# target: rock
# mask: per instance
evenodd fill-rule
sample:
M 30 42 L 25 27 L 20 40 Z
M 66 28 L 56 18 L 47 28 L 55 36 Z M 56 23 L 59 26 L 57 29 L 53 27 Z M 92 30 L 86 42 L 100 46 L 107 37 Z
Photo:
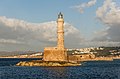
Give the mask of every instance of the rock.
M 45 61 L 39 61 L 35 60 L 37 61 L 26 61 L 28 62 L 25 61 L 17 63 L 16 66 L 80 66 L 82 64 L 78 63 L 75 63 L 71 62 L 73 63 L 69 62 L 59 62 Z

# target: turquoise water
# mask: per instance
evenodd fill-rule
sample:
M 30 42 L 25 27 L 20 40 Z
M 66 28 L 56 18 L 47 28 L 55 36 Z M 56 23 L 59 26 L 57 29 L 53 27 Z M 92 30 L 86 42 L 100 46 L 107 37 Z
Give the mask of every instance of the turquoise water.
M 84 62 L 82 66 L 72 67 L 18 67 L 13 65 L 20 61 L 23 60 L 21 61 L 27 60 L 31 60 L 29 59 L 0 59 L 0 79 L 120 79 L 120 60 L 109 61 L 107 62 L 102 61 L 96 62 L 97 61 L 91 62 Z

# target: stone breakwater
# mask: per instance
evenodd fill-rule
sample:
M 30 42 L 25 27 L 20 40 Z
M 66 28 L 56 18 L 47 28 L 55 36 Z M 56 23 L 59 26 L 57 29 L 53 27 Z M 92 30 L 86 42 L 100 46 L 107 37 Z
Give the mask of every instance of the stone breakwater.
M 32 61 L 22 61 L 16 64 L 16 66 L 80 66 L 82 64 L 75 62 L 61 62 L 57 61 L 59 62 L 55 61 L 57 62 L 53 61 L 55 62 L 51 61 L 45 61 L 36 60 Z

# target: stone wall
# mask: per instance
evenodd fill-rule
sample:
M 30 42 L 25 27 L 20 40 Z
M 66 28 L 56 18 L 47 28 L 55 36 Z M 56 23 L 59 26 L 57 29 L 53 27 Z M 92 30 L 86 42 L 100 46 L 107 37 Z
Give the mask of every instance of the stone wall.
M 77 55 L 69 55 L 68 58 L 69 61 L 80 61 L 85 60 L 94 59 L 95 57 L 95 55 L 93 54 L 81 54 Z
M 43 60 L 46 61 L 67 61 L 67 54 L 65 50 L 66 49 L 59 49 L 52 47 L 54 48 L 51 47 L 49 48 L 45 48 L 44 51 Z

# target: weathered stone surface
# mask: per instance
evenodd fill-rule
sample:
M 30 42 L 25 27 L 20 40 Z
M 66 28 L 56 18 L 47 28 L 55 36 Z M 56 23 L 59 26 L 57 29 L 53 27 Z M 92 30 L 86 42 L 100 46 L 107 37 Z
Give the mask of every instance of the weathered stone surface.
M 43 59 L 45 61 L 67 61 L 67 54 L 64 47 L 64 21 L 63 14 L 61 13 L 59 13 L 57 21 L 57 47 L 48 47 L 44 48 L 44 52 Z
M 78 54 L 76 55 L 68 55 L 68 60 L 71 61 L 76 61 L 89 60 L 95 59 L 95 55 L 93 54 Z
M 20 62 L 15 65 L 18 66 L 80 66 L 82 64 L 78 63 L 66 62 L 57 62 L 43 61 L 28 61 L 30 62 L 22 61 L 24 62 Z
M 67 54 L 65 50 L 66 49 L 62 49 L 52 48 L 46 48 L 44 49 L 44 53 L 43 60 L 46 61 L 67 61 Z

